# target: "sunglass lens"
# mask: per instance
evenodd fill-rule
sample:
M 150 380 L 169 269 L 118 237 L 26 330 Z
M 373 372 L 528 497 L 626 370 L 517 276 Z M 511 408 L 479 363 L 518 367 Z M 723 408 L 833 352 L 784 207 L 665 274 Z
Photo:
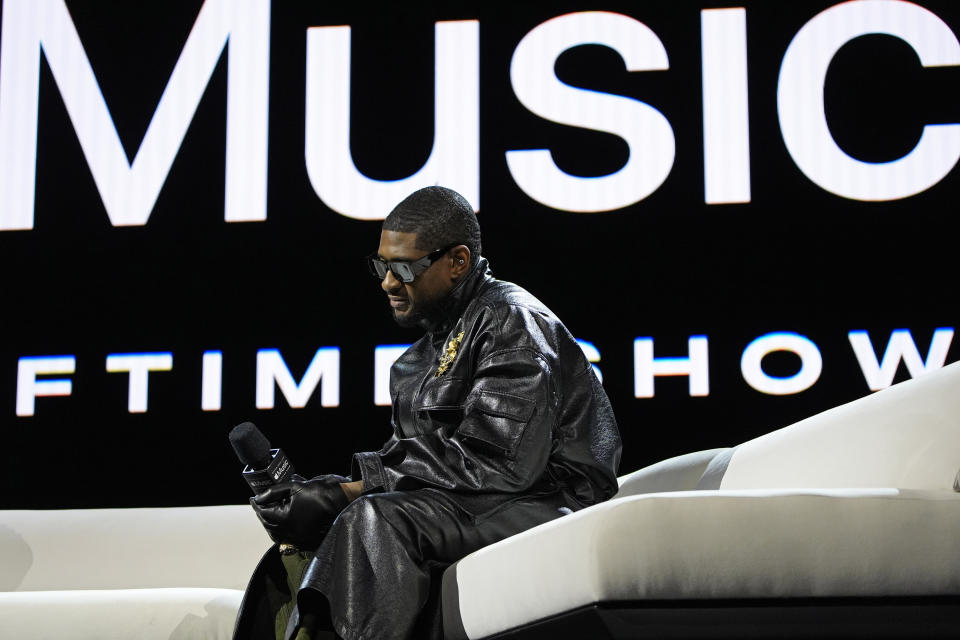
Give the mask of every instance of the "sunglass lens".
M 387 267 L 386 263 L 380 260 L 371 258 L 368 262 L 370 269 L 373 274 L 383 280 L 386 276 L 387 271 Z
M 404 283 L 411 283 L 416 277 L 410 265 L 402 263 L 394 263 L 391 268 L 395 275 Z

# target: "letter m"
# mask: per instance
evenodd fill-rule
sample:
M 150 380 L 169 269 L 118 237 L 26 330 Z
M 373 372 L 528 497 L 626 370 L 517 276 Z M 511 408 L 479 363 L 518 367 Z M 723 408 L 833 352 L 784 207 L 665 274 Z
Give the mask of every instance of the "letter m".
M 206 0 L 202 6 L 132 162 L 128 160 L 111 115 L 64 0 L 4 0 L 2 10 L 2 31 L 0 35 L 0 230 L 33 229 L 34 212 L 40 61 L 41 50 L 46 58 L 110 220 L 115 227 L 146 224 L 215 67 L 229 41 L 226 129 L 225 216 L 226 221 L 263 220 L 266 216 L 266 184 L 268 111 L 270 0 Z

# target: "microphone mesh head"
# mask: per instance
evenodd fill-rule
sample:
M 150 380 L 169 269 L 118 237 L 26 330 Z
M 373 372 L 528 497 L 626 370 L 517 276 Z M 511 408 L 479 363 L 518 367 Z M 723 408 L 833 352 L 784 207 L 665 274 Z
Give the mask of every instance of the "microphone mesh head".
M 269 442 L 266 438 L 252 422 L 244 422 L 234 427 L 229 434 L 229 439 L 237 455 L 241 462 L 255 469 L 261 469 L 267 467 L 271 459 L 271 447 Z

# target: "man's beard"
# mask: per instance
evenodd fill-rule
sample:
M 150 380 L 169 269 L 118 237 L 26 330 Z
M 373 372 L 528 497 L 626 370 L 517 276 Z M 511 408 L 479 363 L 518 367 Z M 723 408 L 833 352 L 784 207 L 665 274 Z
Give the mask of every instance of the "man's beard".
M 417 302 L 412 311 L 401 315 L 393 308 L 390 309 L 392 317 L 398 325 L 405 328 L 419 327 L 425 330 L 429 330 L 443 319 L 443 303 L 447 296 L 445 295 L 438 298 L 423 300 Z

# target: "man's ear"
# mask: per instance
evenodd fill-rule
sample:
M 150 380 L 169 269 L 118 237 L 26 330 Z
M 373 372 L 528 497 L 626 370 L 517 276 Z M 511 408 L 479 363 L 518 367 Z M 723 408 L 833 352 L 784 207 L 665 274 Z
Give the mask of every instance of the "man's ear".
M 471 253 L 468 247 L 464 245 L 459 245 L 450 250 L 449 255 L 452 260 L 451 277 L 455 281 L 460 279 L 469 271 L 471 258 Z

